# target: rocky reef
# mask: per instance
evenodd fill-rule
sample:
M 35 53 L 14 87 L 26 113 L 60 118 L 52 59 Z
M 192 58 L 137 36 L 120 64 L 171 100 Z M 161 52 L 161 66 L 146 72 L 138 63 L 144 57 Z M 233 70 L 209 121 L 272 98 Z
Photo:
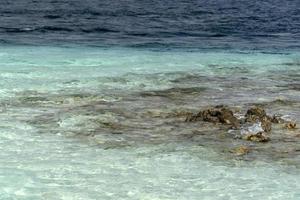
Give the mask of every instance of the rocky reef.
M 285 119 L 281 115 L 277 114 L 273 116 L 269 116 L 263 108 L 257 106 L 249 108 L 244 116 L 237 117 L 239 113 L 234 113 L 234 111 L 223 105 L 217 106 L 202 110 L 195 114 L 191 114 L 186 117 L 185 122 L 193 122 L 200 121 L 209 122 L 215 124 L 222 124 L 228 126 L 229 130 L 227 131 L 234 134 L 235 138 L 239 138 L 255 142 L 269 142 L 272 128 L 272 124 L 284 124 L 283 128 L 292 129 L 296 129 L 296 122 L 289 120 Z
M 251 160 L 262 159 L 283 160 L 300 165 L 300 130 L 297 126 L 296 122 L 300 115 L 299 108 L 300 102 L 294 100 L 276 99 L 271 101 L 233 102 L 232 99 L 219 101 L 208 101 L 211 96 L 210 91 L 195 88 L 187 89 L 178 88 L 157 91 L 135 92 L 118 92 L 101 94 L 93 93 L 75 93 L 66 94 L 62 93 L 53 95 L 31 92 L 23 93 L 14 101 L 4 102 L 6 106 L 4 112 L 13 112 L 12 107 L 25 112 L 30 111 L 30 117 L 19 116 L 19 120 L 29 124 L 39 133 L 48 133 L 61 134 L 67 137 L 75 137 L 104 149 L 117 148 L 128 148 L 138 145 L 152 145 L 172 143 L 184 143 L 185 145 L 202 146 L 224 155 L 224 158 L 229 158 Z

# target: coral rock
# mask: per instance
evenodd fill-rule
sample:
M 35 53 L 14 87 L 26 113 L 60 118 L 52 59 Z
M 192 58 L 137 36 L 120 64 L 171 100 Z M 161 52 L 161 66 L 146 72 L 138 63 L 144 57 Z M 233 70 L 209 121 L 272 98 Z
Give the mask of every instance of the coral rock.
M 294 122 L 289 122 L 285 124 L 285 128 L 290 129 L 295 129 L 296 127 L 296 123 Z
M 275 114 L 274 116 L 273 114 L 272 121 L 271 119 L 272 123 L 281 124 L 279 123 L 284 123 L 285 121 L 282 117 L 281 115 Z
M 256 116 L 260 118 L 265 117 L 266 115 L 266 114 L 265 110 L 259 107 L 252 107 L 254 108 L 250 108 L 247 112 L 245 117 L 248 118 L 250 116 Z
M 267 115 L 264 109 L 263 109 L 259 107 L 253 107 L 248 110 L 245 116 L 246 120 L 246 122 L 250 122 L 253 123 L 257 122 L 261 122 L 261 125 L 264 131 L 269 132 L 271 131 L 272 125 L 272 118 Z
M 235 128 L 239 128 L 240 126 L 238 119 L 234 116 L 232 111 L 229 109 L 223 106 L 215 106 L 217 107 L 207 109 L 202 111 L 201 111 L 195 115 L 191 115 L 187 117 L 185 121 L 188 122 L 199 121 L 203 121 L 215 123 L 219 123 L 231 125 Z
M 257 142 L 268 142 L 270 139 L 268 135 L 264 132 L 257 132 L 259 133 L 249 134 L 245 135 L 243 138 L 250 141 Z

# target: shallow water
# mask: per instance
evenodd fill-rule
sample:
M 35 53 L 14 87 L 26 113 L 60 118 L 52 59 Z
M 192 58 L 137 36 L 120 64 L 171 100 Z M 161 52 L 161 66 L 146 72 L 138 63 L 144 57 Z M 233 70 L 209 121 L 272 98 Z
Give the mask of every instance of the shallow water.
M 213 0 L 207 1 L 163 0 L 121 0 L 117 1 L 77 0 L 24 0 L 20 1 L 1 1 L 0 11 L 0 199 L 84 199 L 283 199 L 300 199 L 300 129 L 288 130 L 279 125 L 273 125 L 269 143 L 257 143 L 238 139 L 228 127 L 203 122 L 187 123 L 185 119 L 187 115 L 211 106 L 223 104 L 228 105 L 241 117 L 249 107 L 257 104 L 265 108 L 269 115 L 280 113 L 298 122 L 300 117 L 300 23 L 300 6 L 298 0 L 281 1 L 277 0 L 253 1 Z M 240 156 L 235 150 L 246 145 L 250 152 Z
M 1 138 L 0 169 L 0 199 L 212 199 L 299 199 L 300 179 L 299 175 L 300 157 L 299 129 L 289 132 L 275 127 L 271 142 L 266 144 L 258 144 L 234 139 L 220 127 L 204 123 L 184 123 L 184 118 L 180 117 L 181 112 L 195 112 L 209 105 L 224 104 L 245 109 L 256 103 L 264 105 L 268 112 L 287 114 L 296 121 L 300 117 L 299 63 L 299 53 L 295 51 L 287 51 L 279 54 L 239 51 L 216 51 L 158 50 L 123 48 L 61 47 L 39 46 L 2 46 L 0 52 L 0 100 L 1 104 L 0 123 Z M 231 150 L 241 145 L 249 145 L 253 150 L 245 156 L 235 156 Z

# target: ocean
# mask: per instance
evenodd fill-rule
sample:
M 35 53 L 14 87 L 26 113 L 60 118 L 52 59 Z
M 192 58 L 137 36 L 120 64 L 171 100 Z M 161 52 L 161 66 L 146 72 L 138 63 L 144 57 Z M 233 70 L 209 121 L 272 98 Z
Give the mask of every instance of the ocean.
M 184 117 L 187 112 L 195 113 L 210 106 L 227 105 L 239 110 L 239 115 L 254 105 L 260 105 L 270 114 L 282 114 L 299 123 L 300 110 L 300 1 L 294 0 L 237 1 L 229 0 L 190 1 L 182 0 L 138 0 L 103 1 L 91 0 L 82 1 L 76 0 L 27 0 L 15 1 L 1 0 L 0 5 L 0 172 L 0 200 L 21 199 L 27 200 L 44 199 L 131 199 L 198 199 L 300 199 L 300 129 L 288 130 L 275 126 L 272 131 L 271 140 L 265 144 L 235 138 L 227 128 L 210 123 L 186 123 Z M 237 155 L 232 151 L 241 146 L 247 146 L 251 151 L 245 155 Z

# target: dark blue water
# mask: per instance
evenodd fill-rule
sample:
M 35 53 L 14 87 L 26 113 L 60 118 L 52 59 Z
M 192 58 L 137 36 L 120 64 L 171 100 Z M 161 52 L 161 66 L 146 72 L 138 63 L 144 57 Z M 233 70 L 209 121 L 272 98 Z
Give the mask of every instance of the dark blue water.
M 244 1 L 226 0 L 200 0 L 196 1 L 178 0 L 120 0 L 116 1 L 108 0 L 45 0 L 41 1 L 35 0 L 21 0 L 17 1 L 1 0 L 0 7 L 0 40 L 2 44 L 18 44 L 41 45 L 54 44 L 58 45 L 65 44 L 73 44 L 99 46 L 151 47 L 176 47 L 212 49 L 229 49 L 236 48 L 252 50 L 259 49 L 294 49 L 300 47 L 300 0 L 267 0 L 263 1 L 253 0 Z

